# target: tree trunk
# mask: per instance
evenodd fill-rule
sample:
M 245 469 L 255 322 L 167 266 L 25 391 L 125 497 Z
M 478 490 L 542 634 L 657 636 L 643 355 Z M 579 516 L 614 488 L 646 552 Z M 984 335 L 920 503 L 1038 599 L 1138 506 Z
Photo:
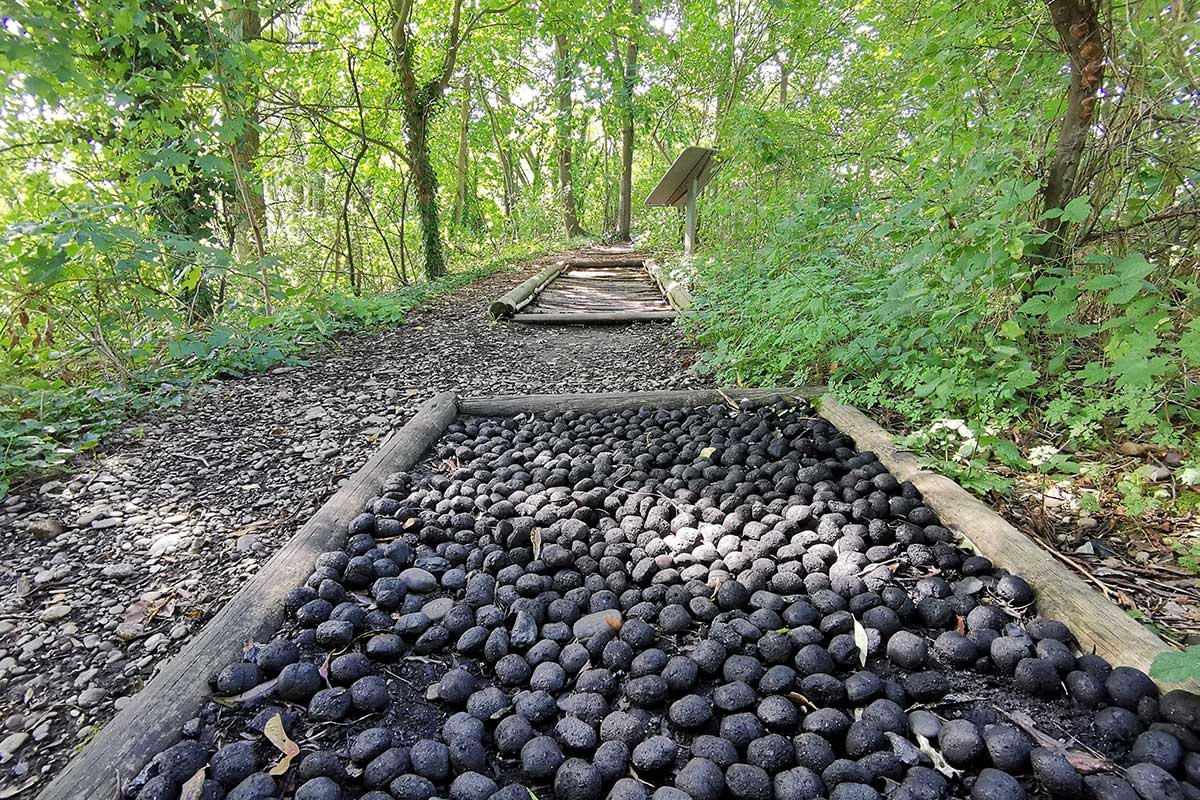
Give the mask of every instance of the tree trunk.
M 409 139 L 409 154 L 412 161 L 412 174 L 418 215 L 421 221 L 426 276 L 431 280 L 443 276 L 446 272 L 444 252 L 440 234 L 436 175 L 432 165 L 428 139 L 428 111 L 423 108 L 415 108 L 406 116 Z
M 430 122 L 453 70 L 454 57 L 461 42 L 459 38 L 459 14 L 462 0 L 455 0 L 453 18 L 450 30 L 450 41 L 441 76 L 425 83 L 418 83 L 414 69 L 412 46 L 407 34 L 413 4 L 404 0 L 393 0 L 390 36 L 404 115 L 407 148 L 418 213 L 421 223 L 426 276 L 432 280 L 446 273 L 445 257 L 440 234 L 436 176 L 432 164 L 428 139 Z
M 258 243 L 267 244 L 267 229 L 264 190 L 261 174 L 255 164 L 260 147 L 258 107 L 257 99 L 252 95 L 244 95 L 237 98 L 237 104 L 243 116 L 245 126 L 239 138 L 232 147 L 232 155 L 245 183 L 244 190 L 236 194 L 234 219 L 236 253 L 240 260 L 249 261 L 259 258 Z M 233 23 L 236 35 L 244 42 L 251 42 L 261 38 L 261 19 L 257 5 L 252 3 L 234 11 Z
M 619 203 L 616 238 L 620 241 L 629 241 L 631 237 L 632 169 L 634 146 L 634 119 L 633 92 L 637 82 L 637 64 L 638 46 L 636 35 L 631 35 L 626 47 L 625 66 L 621 92 L 622 99 L 623 121 L 621 141 L 621 163 Z M 631 13 L 640 23 L 641 7 L 641 0 L 631 0 Z
M 779 94 L 779 104 L 781 108 L 786 108 L 788 104 L 790 68 L 782 57 L 778 61 L 780 71 Z
M 557 118 L 556 123 L 558 152 L 557 159 L 559 191 L 563 208 L 564 227 L 568 238 L 583 235 L 576 208 L 573 183 L 572 128 L 572 101 L 571 94 L 574 70 L 570 58 L 565 34 L 556 34 L 554 38 L 555 50 L 555 92 L 557 108 Z
M 471 78 L 469 73 L 464 76 L 464 81 L 460 111 L 459 132 L 456 172 L 455 199 L 451 218 L 453 227 L 457 229 L 462 228 L 467 196 L 467 169 L 469 154 L 468 150 L 469 142 L 468 138 L 471 91 Z
M 1059 132 L 1042 191 L 1042 211 L 1064 208 L 1079 193 L 1076 181 L 1081 160 L 1094 117 L 1097 90 L 1102 83 L 1105 57 L 1097 5 L 1091 0 L 1047 0 L 1047 6 L 1063 47 L 1071 61 L 1071 73 L 1067 109 L 1059 124 Z M 1038 260 L 1053 261 L 1059 257 L 1065 244 L 1064 234 L 1069 223 L 1061 218 L 1045 221 L 1044 231 L 1049 237 L 1037 250 Z

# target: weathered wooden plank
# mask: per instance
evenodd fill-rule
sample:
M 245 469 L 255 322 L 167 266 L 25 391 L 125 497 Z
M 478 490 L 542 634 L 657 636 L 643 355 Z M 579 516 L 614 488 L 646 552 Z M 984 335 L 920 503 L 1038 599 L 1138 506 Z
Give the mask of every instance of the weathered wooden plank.
M 937 513 L 943 524 L 967 538 L 981 553 L 997 565 L 1025 577 L 1037 590 L 1039 612 L 1069 624 L 1084 652 L 1095 652 L 1112 662 L 1148 671 L 1155 657 L 1171 648 L 1148 628 L 1134 620 L 1046 550 L 952 480 L 924 469 L 911 453 L 899 449 L 886 431 L 858 410 L 825 395 L 820 402 L 820 414 L 854 440 L 858 450 L 872 451 L 898 480 L 912 482 L 921 492 L 927 504 Z
M 692 300 L 690 292 L 688 288 L 685 271 L 681 269 L 668 270 L 653 259 L 648 259 L 645 264 L 646 270 L 657 283 L 662 293 L 674 309 L 681 312 L 685 312 L 690 309 Z
M 566 262 L 558 261 L 548 266 L 538 273 L 507 292 L 491 304 L 489 310 L 494 319 L 514 313 L 528 303 L 537 295 L 538 291 L 555 279 L 567 266 Z
M 628 312 L 590 312 L 574 313 L 570 312 L 554 313 L 525 313 L 513 315 L 512 320 L 517 322 L 547 324 L 621 324 L 650 321 L 672 321 L 679 315 L 675 311 L 630 311 Z
M 285 595 L 308 577 L 319 554 L 343 544 L 347 524 L 379 490 L 388 474 L 413 467 L 456 415 L 456 395 L 446 392 L 427 400 L 409 423 L 389 437 L 371 459 L 345 483 L 229 601 L 217 615 L 120 711 L 41 793 L 37 800 L 105 800 L 114 797 L 121 782 L 135 775 L 149 759 L 178 740 L 181 723 L 194 716 L 208 697 L 207 677 L 240 657 L 247 639 L 265 640 L 274 634 L 283 621 Z
M 622 256 L 592 256 L 572 258 L 569 263 L 572 268 L 615 267 L 642 267 L 645 257 L 621 255 Z
M 460 397 L 458 401 L 460 413 L 470 416 L 512 416 L 522 413 L 558 413 L 569 411 L 598 413 L 636 409 L 645 406 L 656 406 L 666 408 L 685 408 L 740 401 L 746 399 L 765 401 L 780 399 L 807 399 L 821 396 L 827 389 L 823 386 L 802 386 L 782 388 L 754 388 L 732 387 L 715 389 L 636 392 L 632 393 L 578 393 L 551 395 L 513 395 L 472 398 Z

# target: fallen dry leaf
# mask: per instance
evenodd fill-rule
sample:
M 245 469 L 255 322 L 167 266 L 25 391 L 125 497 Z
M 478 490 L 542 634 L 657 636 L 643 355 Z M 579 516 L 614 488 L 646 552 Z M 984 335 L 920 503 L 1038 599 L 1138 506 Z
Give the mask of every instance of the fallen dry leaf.
M 935 769 L 950 778 L 956 778 L 962 774 L 962 772 L 950 766 L 941 752 L 934 747 L 926 737 L 919 734 L 916 736 L 921 751 L 927 754 L 933 762 Z
M 533 555 L 535 559 L 539 559 L 542 546 L 541 532 L 539 528 L 535 528 L 530 532 L 530 537 L 533 550 Z
M 284 775 L 290 767 L 292 759 L 300 753 L 300 747 L 287 736 L 282 720 L 281 715 L 277 713 L 264 726 L 264 735 L 282 754 L 281 758 L 267 773 L 273 776 Z
M 797 703 L 814 711 L 817 710 L 817 706 L 808 698 L 804 695 L 798 692 L 789 692 L 788 697 Z
M 199 800 L 202 794 L 206 771 L 206 767 L 202 766 L 183 786 L 181 791 L 180 800 Z
M 854 618 L 854 640 L 859 653 L 859 659 L 862 667 L 866 667 L 868 659 L 869 642 L 866 629 L 857 618 Z
M 231 696 L 212 696 L 213 701 L 218 703 L 227 707 L 234 707 L 240 704 L 252 702 L 264 697 L 273 691 L 278 679 L 274 678 L 258 685 L 237 695 Z

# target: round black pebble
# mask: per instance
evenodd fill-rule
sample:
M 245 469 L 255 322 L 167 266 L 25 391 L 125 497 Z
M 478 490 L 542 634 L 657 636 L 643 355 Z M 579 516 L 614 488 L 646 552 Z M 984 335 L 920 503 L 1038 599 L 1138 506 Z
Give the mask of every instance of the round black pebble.
M 772 781 L 767 772 L 759 767 L 747 764 L 732 764 L 725 773 L 725 783 L 730 795 L 741 800 L 772 800 Z
M 1045 748 L 1036 748 L 1030 752 L 1030 760 L 1035 778 L 1048 795 L 1056 800 L 1073 800 L 1081 795 L 1084 787 L 1080 776 L 1064 756 Z
M 683 791 L 694 800 L 721 800 L 725 787 L 724 775 L 719 767 L 711 761 L 701 758 L 692 758 L 675 776 L 675 787 Z
M 938 740 L 939 747 L 949 764 L 958 768 L 969 766 L 981 757 L 985 750 L 984 741 L 975 725 L 970 720 L 948 720 L 942 727 Z
M 1015 683 L 1020 690 L 1028 694 L 1039 697 L 1053 697 L 1062 693 L 1061 681 L 1057 670 L 1051 661 L 1040 658 L 1023 658 L 1017 664 L 1015 670 Z
M 284 700 L 297 703 L 307 703 L 325 684 L 317 665 L 307 662 L 299 662 L 284 667 L 279 674 L 276 684 L 276 693 Z
M 991 768 L 986 768 L 980 772 L 972 788 L 970 796 L 971 800 L 1026 800 L 1026 792 L 1017 779 L 1007 773 Z
M 580 758 L 567 759 L 558 769 L 553 782 L 555 797 L 583 800 L 596 800 L 601 796 L 603 784 L 599 771 L 590 763 Z

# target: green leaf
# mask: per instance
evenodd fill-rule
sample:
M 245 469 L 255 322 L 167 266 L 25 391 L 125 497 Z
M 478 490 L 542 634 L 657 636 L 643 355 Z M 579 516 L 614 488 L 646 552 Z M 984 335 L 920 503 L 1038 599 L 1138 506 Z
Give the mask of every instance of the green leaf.
M 1083 195 L 1072 200 L 1062 209 L 1061 219 L 1067 222 L 1080 222 L 1088 218 L 1091 213 L 1091 206 L 1087 195 Z
M 1000 334 L 1006 338 L 1014 340 L 1021 338 L 1026 333 L 1016 321 L 1010 319 L 1002 323 L 999 329 Z
M 1181 652 L 1171 651 L 1160 653 L 1152 663 L 1150 674 L 1152 678 L 1170 683 L 1181 683 L 1200 678 L 1200 646 L 1194 645 Z
M 1085 289 L 1091 291 L 1100 291 L 1114 288 L 1121 285 L 1121 278 L 1112 273 L 1095 276 L 1084 284 Z
M 1040 294 L 1029 297 L 1019 308 L 1018 311 L 1024 314 L 1037 316 L 1045 312 L 1051 301 L 1050 295 Z
M 1039 380 L 1039 373 L 1025 364 L 1011 371 L 1006 376 L 1005 387 L 1018 390 L 1027 388 L 1034 385 Z
M 1114 305 L 1124 305 L 1134 300 L 1143 289 L 1145 283 L 1140 280 L 1135 281 L 1130 281 L 1113 289 L 1105 298 L 1105 302 Z

